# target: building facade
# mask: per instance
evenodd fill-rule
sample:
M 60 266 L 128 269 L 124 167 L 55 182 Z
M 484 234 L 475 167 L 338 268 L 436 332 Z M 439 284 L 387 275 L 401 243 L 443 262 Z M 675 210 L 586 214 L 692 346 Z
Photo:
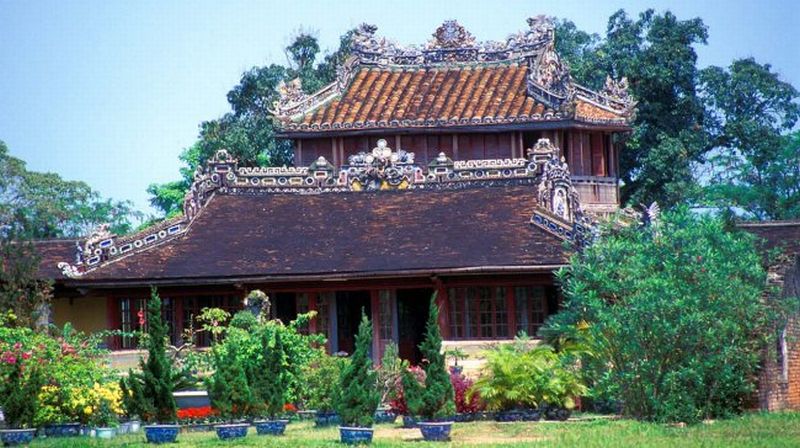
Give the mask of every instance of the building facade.
M 594 218 L 615 211 L 619 205 L 618 172 L 619 138 L 628 131 L 634 103 L 627 93 L 625 80 L 608 80 L 600 93 L 576 84 L 556 52 L 553 22 L 538 16 L 504 42 L 479 43 L 456 21 L 446 21 L 423 47 L 402 47 L 376 35 L 376 27 L 361 25 L 355 34 L 352 55 L 339 70 L 336 81 L 313 94 L 304 94 L 298 80 L 284 83 L 273 112 L 281 137 L 293 141 L 295 167 L 244 167 L 225 151 L 219 151 L 196 176 L 184 204 L 184 214 L 132 235 L 116 236 L 101 227 L 83 240 L 41 242 L 42 273 L 56 280 L 55 323 L 71 322 L 84 331 L 104 329 L 136 330 L 151 286 L 158 286 L 175 343 L 204 307 L 238 310 L 246 293 L 257 288 L 271 296 L 273 316 L 289 321 L 302 311 L 318 311 L 307 331 L 325 334 L 329 350 L 352 352 L 359 315 L 363 309 L 375 322 L 373 353 L 377 358 L 389 341 L 397 342 L 402 356 L 416 362 L 430 297 L 436 292 L 445 344 L 469 348 L 512 337 L 520 331 L 533 335 L 560 303 L 553 273 L 566 264 L 572 250 L 592 238 Z M 134 349 L 135 341 L 118 336 L 109 342 L 114 350 Z

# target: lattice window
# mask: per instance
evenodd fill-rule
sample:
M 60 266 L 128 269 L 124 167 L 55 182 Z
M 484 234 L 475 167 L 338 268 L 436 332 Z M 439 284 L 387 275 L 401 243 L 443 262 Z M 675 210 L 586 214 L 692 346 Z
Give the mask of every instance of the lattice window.
M 543 324 L 547 315 L 546 296 L 546 292 L 544 287 L 536 286 L 515 287 L 515 299 L 517 332 L 523 331 L 530 336 L 535 336 L 540 328 Z

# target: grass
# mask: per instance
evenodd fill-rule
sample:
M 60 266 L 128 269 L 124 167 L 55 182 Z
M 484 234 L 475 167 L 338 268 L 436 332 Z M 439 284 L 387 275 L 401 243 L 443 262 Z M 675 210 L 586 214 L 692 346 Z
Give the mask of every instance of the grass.
M 512 446 L 561 447 L 720 447 L 800 447 L 800 413 L 775 413 L 771 414 L 752 414 L 733 419 L 681 428 L 651 423 L 642 423 L 630 420 L 601 420 L 560 423 L 543 422 L 533 423 L 504 423 L 484 422 L 454 424 L 451 443 L 427 443 L 422 441 L 418 429 L 400 429 L 395 425 L 378 425 L 372 447 L 401 447 L 414 448 L 437 447 L 508 447 Z M 178 443 L 169 447 L 340 447 L 337 428 L 316 429 L 310 421 L 291 422 L 284 437 L 257 436 L 252 428 L 246 438 L 235 441 L 220 442 L 213 432 L 180 434 Z M 87 438 L 38 440 L 31 447 L 127 447 L 146 446 L 142 432 L 134 435 L 119 436 L 111 440 L 100 440 Z

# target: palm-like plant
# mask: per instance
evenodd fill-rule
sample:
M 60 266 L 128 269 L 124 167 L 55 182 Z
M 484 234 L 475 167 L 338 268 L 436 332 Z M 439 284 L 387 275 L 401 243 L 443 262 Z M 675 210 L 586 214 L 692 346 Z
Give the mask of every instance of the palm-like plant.
M 498 345 L 486 353 L 486 364 L 483 372 L 470 391 L 470 396 L 479 393 L 489 409 L 503 411 L 518 408 L 536 408 L 543 404 L 571 409 L 575 406 L 574 398 L 586 393 L 587 389 L 583 383 L 576 367 L 572 365 L 565 365 L 564 359 L 549 345 L 540 344 L 532 347 L 518 340 L 515 344 Z

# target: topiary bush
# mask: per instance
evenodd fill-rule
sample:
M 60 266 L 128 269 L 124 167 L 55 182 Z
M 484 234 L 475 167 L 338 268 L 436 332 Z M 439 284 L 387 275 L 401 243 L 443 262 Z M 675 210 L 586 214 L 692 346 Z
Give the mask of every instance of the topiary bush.
M 251 372 L 249 376 L 251 380 L 253 394 L 259 408 L 265 415 L 273 419 L 279 414 L 283 412 L 287 399 L 290 378 L 287 369 L 287 358 L 282 340 L 281 333 L 277 331 L 272 338 L 269 332 L 264 331 L 261 338 L 261 357 L 256 365 L 256 370 Z
M 423 369 L 425 373 L 424 385 L 417 381 L 414 375 L 407 370 L 403 374 L 402 380 L 403 388 L 403 395 L 411 414 L 430 421 L 453 416 L 455 412 L 454 399 L 454 392 L 446 366 L 445 359 L 441 348 L 442 340 L 438 322 L 439 309 L 436 303 L 436 293 L 434 293 L 430 302 L 429 312 L 424 339 L 420 345 L 420 349 L 423 357 Z
M 304 394 L 304 404 L 307 409 L 315 410 L 319 412 L 325 413 L 334 412 L 340 391 L 338 379 L 341 375 L 342 371 L 349 365 L 350 361 L 348 358 L 328 355 L 321 348 L 317 353 L 313 361 L 304 369 L 303 378 L 305 383 Z
M 362 317 L 356 338 L 355 349 L 349 364 L 342 370 L 339 381 L 339 385 L 341 392 L 336 401 L 336 407 L 344 426 L 359 427 L 371 427 L 374 422 L 374 414 L 380 402 L 381 396 L 377 386 L 377 376 L 370 355 L 370 348 L 372 341 L 372 325 L 362 311 Z
M 217 409 L 222 417 L 229 421 L 240 420 L 247 416 L 252 415 L 253 411 L 256 406 L 256 401 L 251 390 L 244 370 L 234 351 L 230 350 L 225 352 L 215 350 L 214 357 L 214 374 L 206 379 L 207 390 L 213 407 Z

